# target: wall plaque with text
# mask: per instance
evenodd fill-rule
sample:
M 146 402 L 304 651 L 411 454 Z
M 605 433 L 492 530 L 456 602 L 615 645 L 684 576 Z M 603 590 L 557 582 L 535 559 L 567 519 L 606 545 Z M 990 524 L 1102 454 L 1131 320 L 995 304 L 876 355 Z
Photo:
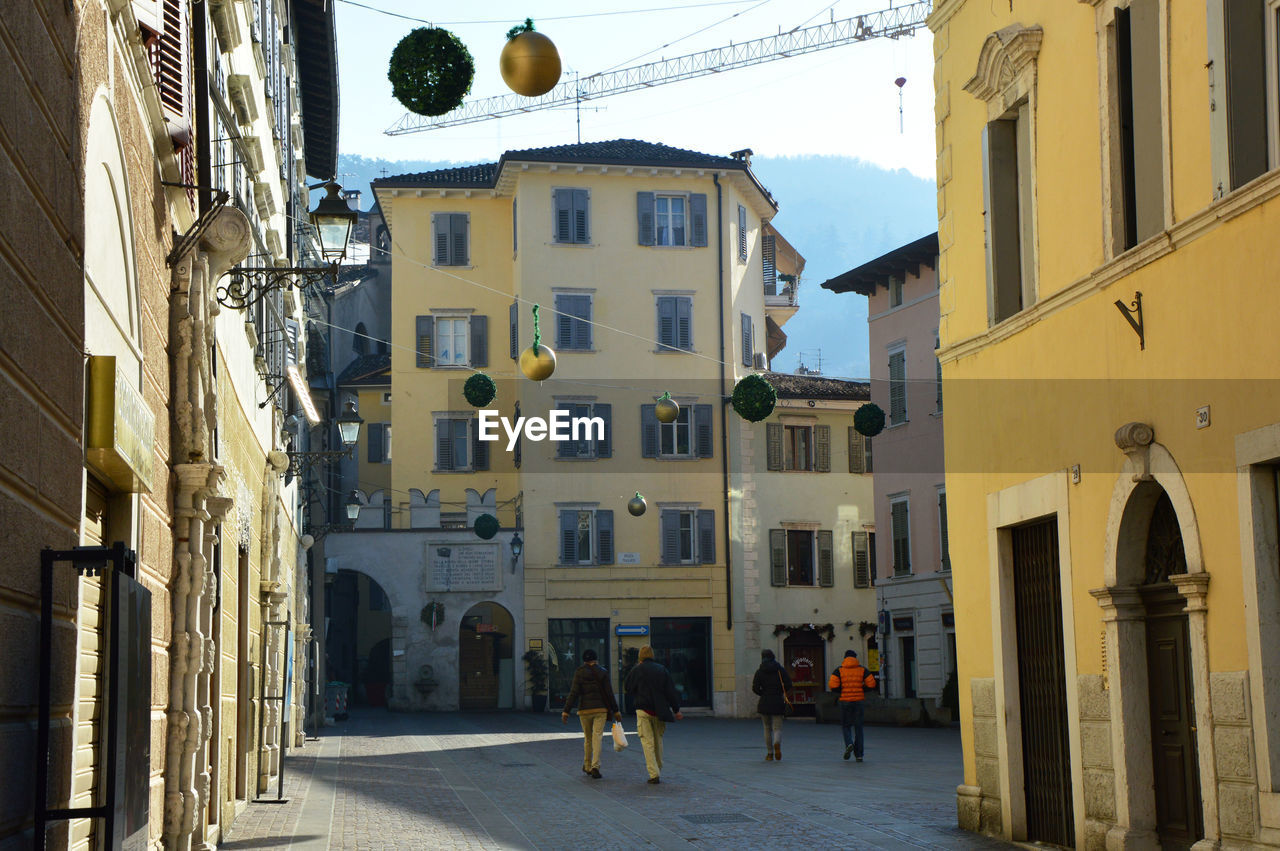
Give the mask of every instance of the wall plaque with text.
M 426 561 L 428 573 L 429 591 L 501 591 L 502 574 L 499 568 L 500 544 L 437 544 L 427 543 L 426 548 Z

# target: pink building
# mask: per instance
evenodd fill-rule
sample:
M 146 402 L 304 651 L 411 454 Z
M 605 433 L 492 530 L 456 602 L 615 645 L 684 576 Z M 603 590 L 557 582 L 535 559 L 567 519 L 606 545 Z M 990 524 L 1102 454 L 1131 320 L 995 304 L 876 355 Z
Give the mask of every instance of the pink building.
M 939 314 L 937 264 L 938 240 L 935 232 L 822 283 L 823 287 L 838 293 L 854 292 L 867 297 L 872 401 L 886 412 L 885 430 L 867 442 L 868 471 L 873 471 L 876 533 L 871 550 L 881 627 L 878 637 L 888 698 L 939 698 L 955 666 L 954 616 L 947 539 L 943 436 L 943 392 L 936 354 Z

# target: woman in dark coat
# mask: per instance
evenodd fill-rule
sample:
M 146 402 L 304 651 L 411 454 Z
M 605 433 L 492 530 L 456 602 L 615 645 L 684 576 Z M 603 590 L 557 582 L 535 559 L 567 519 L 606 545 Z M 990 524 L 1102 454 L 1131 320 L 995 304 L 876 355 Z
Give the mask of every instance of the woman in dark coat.
M 782 728 L 787 700 L 786 693 L 792 687 L 792 681 L 782 665 L 776 661 L 774 651 L 765 648 L 761 653 L 762 662 L 753 679 L 752 691 L 759 696 L 757 711 L 762 717 L 766 747 L 766 761 L 782 760 L 781 743 Z

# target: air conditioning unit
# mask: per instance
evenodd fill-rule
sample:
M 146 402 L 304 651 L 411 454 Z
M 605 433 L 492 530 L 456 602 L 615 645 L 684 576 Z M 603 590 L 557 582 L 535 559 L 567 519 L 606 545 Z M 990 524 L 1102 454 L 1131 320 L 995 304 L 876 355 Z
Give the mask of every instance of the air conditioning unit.
M 753 354 L 753 367 L 757 369 L 768 369 L 766 354 L 762 352 L 758 352 Z

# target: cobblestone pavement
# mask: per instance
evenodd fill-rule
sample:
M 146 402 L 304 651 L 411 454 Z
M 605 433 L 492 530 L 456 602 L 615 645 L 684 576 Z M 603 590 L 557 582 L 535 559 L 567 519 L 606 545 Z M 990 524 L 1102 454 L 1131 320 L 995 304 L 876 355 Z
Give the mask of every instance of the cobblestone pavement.
M 286 759 L 285 804 L 251 803 L 226 833 L 222 849 L 551 849 L 584 847 L 689 849 L 942 848 L 994 849 L 1012 847 L 956 828 L 955 789 L 962 768 L 957 730 L 867 727 L 866 762 L 843 761 L 840 728 L 797 719 L 785 723 L 782 763 L 765 762 L 759 721 L 690 718 L 667 726 L 663 783 L 649 786 L 632 718 L 626 720 L 631 746 L 620 754 L 607 747 L 601 764 L 604 780 L 592 780 L 581 772 L 582 742 L 576 718 L 563 727 L 555 714 L 400 714 L 364 709 Z

